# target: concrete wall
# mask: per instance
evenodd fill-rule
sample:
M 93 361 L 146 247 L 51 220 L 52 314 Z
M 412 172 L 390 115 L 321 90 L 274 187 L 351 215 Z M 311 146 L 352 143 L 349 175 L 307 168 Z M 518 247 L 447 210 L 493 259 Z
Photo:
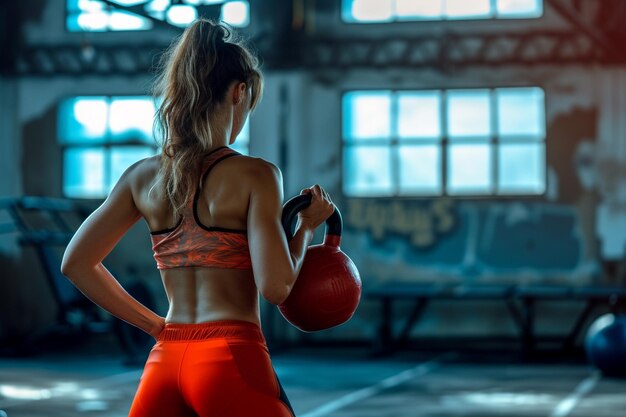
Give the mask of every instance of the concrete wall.
M 603 262 L 623 256 L 626 233 L 624 204 L 612 203 L 612 218 L 603 214 L 600 207 L 616 199 L 615 192 L 604 192 L 606 187 L 621 189 L 624 183 L 625 155 L 622 147 L 626 137 L 618 119 L 625 110 L 621 90 L 609 91 L 607 83 L 615 90 L 626 78 L 625 71 L 575 68 L 554 68 L 459 71 L 449 75 L 428 71 L 354 71 L 343 73 L 339 77 L 310 74 L 300 90 L 307 110 L 300 131 L 310 150 L 300 162 L 303 175 L 297 178 L 303 184 L 318 182 L 327 187 L 344 213 L 345 231 L 342 246 L 359 267 L 366 290 L 386 281 L 422 282 L 521 283 L 577 285 L 624 283 L 614 277 L 602 276 Z M 346 199 L 341 193 L 341 93 L 347 90 L 508 87 L 519 85 L 541 86 L 546 92 L 548 191 L 544 197 L 525 199 L 499 198 L 391 199 Z M 479 303 L 436 305 L 417 328 L 418 332 L 444 335 L 452 333 L 471 334 L 514 333 L 514 327 L 502 305 Z M 378 306 L 363 301 L 356 317 L 345 327 L 309 337 L 361 337 L 372 333 L 379 316 Z M 574 315 L 578 306 L 560 306 L 545 315 L 545 331 L 563 331 L 563 321 Z M 604 247 L 622 247 L 610 256 Z M 609 167 L 602 168 L 607 157 L 611 162 Z M 600 173 L 609 168 L 612 174 Z

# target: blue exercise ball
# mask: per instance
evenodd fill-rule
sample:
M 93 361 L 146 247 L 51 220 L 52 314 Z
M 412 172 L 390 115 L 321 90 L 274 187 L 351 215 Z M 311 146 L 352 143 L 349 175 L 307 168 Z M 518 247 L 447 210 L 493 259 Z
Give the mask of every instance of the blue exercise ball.
M 622 315 L 606 314 L 596 319 L 590 326 L 586 335 L 585 342 L 585 348 L 588 360 L 598 369 L 602 371 L 604 375 L 616 377 L 626 377 L 626 315 Z

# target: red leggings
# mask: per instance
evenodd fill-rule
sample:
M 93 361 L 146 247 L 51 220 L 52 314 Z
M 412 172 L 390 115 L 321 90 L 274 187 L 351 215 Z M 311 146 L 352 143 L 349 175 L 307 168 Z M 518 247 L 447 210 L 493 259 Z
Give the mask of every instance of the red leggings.
M 244 321 L 227 320 L 196 324 L 167 324 L 151 351 L 139 383 L 138 389 L 128 417 L 152 417 L 156 416 L 181 417 L 291 417 L 295 415 L 271 364 L 269 353 L 261 330 L 256 324 Z

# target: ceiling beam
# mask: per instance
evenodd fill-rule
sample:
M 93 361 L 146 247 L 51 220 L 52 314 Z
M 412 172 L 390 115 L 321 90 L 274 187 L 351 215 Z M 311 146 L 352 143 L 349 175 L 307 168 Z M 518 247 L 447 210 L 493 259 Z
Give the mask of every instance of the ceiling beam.
M 571 65 L 580 66 L 597 65 L 616 66 L 626 66 L 626 58 L 608 54 L 582 33 L 556 31 L 523 33 L 449 33 L 409 38 L 387 38 L 377 39 L 357 38 L 336 40 L 329 38 L 292 42 L 285 45 L 269 44 L 259 49 L 266 69 L 339 70 L 353 69 L 418 68 L 427 68 L 444 72 L 475 67 L 493 68 L 511 66 Z M 12 71 L 13 75 L 43 77 L 66 76 L 78 77 L 93 75 L 149 75 L 154 73 L 157 60 L 168 45 L 127 43 L 118 45 L 78 44 L 56 45 L 31 45 L 22 50 Z
M 584 19 L 577 11 L 576 4 L 563 2 L 562 0 L 546 0 L 547 3 L 559 14 L 572 25 L 575 30 L 579 30 L 586 35 L 597 45 L 604 50 L 608 54 L 622 59 L 626 58 L 626 53 L 623 48 L 616 44 L 604 33 L 588 23 Z

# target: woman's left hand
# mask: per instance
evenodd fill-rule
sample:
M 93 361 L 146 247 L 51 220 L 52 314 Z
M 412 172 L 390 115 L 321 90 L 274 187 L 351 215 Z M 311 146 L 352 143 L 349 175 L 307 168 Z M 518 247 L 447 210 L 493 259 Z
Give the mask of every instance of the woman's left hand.
M 165 318 L 159 316 L 154 325 L 152 329 L 148 333 L 156 340 L 159 334 L 161 333 L 165 326 Z

